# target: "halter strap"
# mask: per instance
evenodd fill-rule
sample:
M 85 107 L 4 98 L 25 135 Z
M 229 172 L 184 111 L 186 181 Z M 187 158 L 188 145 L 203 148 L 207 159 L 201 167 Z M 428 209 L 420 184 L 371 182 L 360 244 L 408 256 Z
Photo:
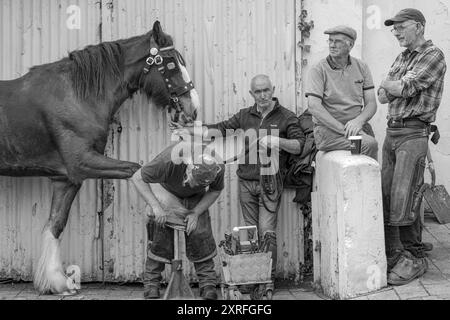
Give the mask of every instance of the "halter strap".
M 163 52 L 173 50 L 175 49 L 174 46 L 170 46 L 168 47 L 160 48 L 159 51 Z
M 159 53 L 175 50 L 175 46 L 170 46 L 162 48 L 158 48 L 155 46 L 151 46 L 150 51 L 150 56 L 147 58 L 146 63 L 147 64 L 143 69 L 143 74 L 146 75 L 150 72 L 151 67 L 157 66 L 159 72 L 163 78 L 170 95 L 171 105 L 169 108 L 170 111 L 175 109 L 174 121 L 178 122 L 179 117 L 183 110 L 183 108 L 179 100 L 179 97 L 190 91 L 194 89 L 194 86 L 192 82 L 186 83 L 182 86 L 178 85 L 171 80 L 171 75 L 175 72 L 175 68 L 172 69 L 167 67 L 170 63 L 170 61 L 167 65 L 164 61 L 166 59 L 171 59 L 171 57 L 165 58 Z

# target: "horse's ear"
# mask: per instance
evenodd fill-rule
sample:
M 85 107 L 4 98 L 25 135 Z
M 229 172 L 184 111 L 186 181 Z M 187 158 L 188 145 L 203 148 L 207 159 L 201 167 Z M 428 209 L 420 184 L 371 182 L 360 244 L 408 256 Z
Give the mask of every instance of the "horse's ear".
M 153 36 L 156 42 L 156 43 L 160 44 L 161 42 L 162 36 L 163 38 L 163 33 L 162 29 L 161 24 L 159 21 L 155 21 L 154 25 L 153 26 Z

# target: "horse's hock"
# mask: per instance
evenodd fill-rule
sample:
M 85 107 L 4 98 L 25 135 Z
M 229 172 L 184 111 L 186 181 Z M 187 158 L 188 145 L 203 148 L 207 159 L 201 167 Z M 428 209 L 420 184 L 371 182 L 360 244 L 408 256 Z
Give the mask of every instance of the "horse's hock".
M 383 217 L 383 213 L 380 166 L 376 161 L 366 156 L 352 156 L 349 151 L 335 151 L 326 153 L 319 152 L 316 158 L 316 173 L 312 198 L 313 237 L 314 243 L 314 280 L 323 290 L 324 294 L 333 299 L 348 299 L 379 290 L 387 285 Z

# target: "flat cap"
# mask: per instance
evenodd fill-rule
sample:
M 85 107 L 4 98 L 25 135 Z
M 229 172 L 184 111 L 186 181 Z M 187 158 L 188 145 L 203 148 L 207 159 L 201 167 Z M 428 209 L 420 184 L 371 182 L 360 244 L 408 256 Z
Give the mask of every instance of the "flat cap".
M 390 26 L 394 24 L 394 23 L 398 23 L 410 20 L 413 20 L 421 23 L 425 26 L 426 20 L 424 16 L 421 11 L 418 10 L 413 8 L 406 8 L 397 13 L 393 18 L 389 19 L 384 22 L 385 26 Z
M 343 34 L 349 37 L 355 41 L 357 38 L 357 31 L 352 28 L 348 26 L 342 25 L 340 25 L 329 29 L 324 32 L 326 34 Z

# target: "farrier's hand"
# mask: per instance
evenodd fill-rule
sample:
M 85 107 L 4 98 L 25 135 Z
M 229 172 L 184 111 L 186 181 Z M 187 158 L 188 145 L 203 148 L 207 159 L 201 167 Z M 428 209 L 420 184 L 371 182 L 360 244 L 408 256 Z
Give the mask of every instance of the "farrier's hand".
M 198 220 L 200 215 L 194 212 L 186 217 L 185 221 L 187 224 L 186 228 L 186 232 L 188 236 L 194 231 L 197 229 L 198 224 Z
M 357 136 L 362 130 L 364 123 L 358 119 L 354 119 L 350 121 L 345 125 L 345 134 L 347 138 L 351 136 Z
M 153 207 L 152 210 L 154 215 L 155 221 L 158 225 L 163 226 L 164 226 L 167 220 L 167 213 L 162 208 L 159 204 L 158 206 Z

